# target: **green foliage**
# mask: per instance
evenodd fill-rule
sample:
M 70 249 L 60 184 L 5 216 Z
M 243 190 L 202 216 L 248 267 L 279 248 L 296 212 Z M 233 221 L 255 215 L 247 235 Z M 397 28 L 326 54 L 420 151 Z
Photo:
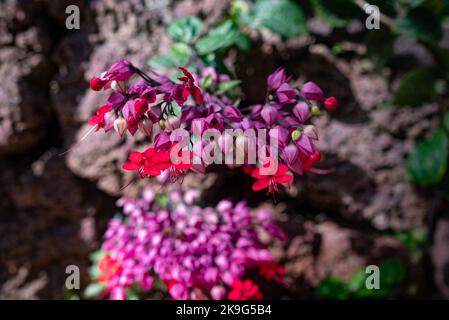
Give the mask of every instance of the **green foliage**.
M 417 261 L 421 258 L 424 247 L 427 241 L 427 232 L 424 230 L 414 230 L 410 231 L 396 232 L 395 237 L 404 243 L 408 250 L 411 257 L 412 261 Z
M 394 95 L 393 102 L 396 106 L 418 106 L 423 103 L 431 101 L 436 96 L 435 85 L 437 80 L 434 69 L 430 67 L 420 67 L 413 69 L 405 74 L 400 81 L 399 86 Z
M 315 292 L 319 297 L 330 299 L 336 299 L 341 300 L 349 298 L 348 291 L 346 285 L 342 280 L 337 277 L 328 277 L 324 279 L 316 289 Z
M 365 39 L 365 43 L 367 47 L 367 55 L 375 66 L 378 71 L 385 65 L 392 54 L 393 50 L 393 46 L 394 38 L 393 34 L 387 29 L 381 29 L 379 30 L 372 30 L 366 34 Z
M 322 281 L 315 291 L 319 297 L 329 299 L 337 299 L 339 300 L 353 298 L 369 298 L 373 299 L 378 298 L 387 298 L 392 296 L 398 290 L 405 280 L 406 270 L 404 263 L 397 260 L 386 260 L 379 265 L 379 289 L 368 289 L 366 286 L 366 280 L 369 275 L 363 270 L 359 270 L 353 274 L 347 283 L 336 277 L 328 277 Z
M 238 80 L 228 80 L 230 81 L 221 82 L 218 87 L 217 92 L 216 90 L 215 94 L 220 95 L 231 91 L 237 87 L 240 83 L 242 81 Z
M 291 0 L 258 0 L 254 6 L 254 20 L 262 26 L 282 36 L 289 37 L 307 34 L 306 19 L 303 10 L 298 4 Z
M 206 36 L 200 39 L 196 44 L 196 49 L 200 55 L 206 55 L 238 44 L 243 45 L 241 42 L 244 36 L 236 24 L 229 20 L 222 23 L 216 27 L 211 30 Z
M 169 199 L 167 195 L 160 195 L 156 197 L 155 202 L 160 206 L 158 207 L 164 208 L 168 205 L 169 201 Z
M 191 43 L 195 38 L 199 36 L 203 28 L 203 22 L 196 17 L 192 16 L 188 17 L 185 17 L 175 20 L 168 25 L 167 31 L 169 36 L 174 40 L 180 42 Z
M 421 186 L 427 186 L 436 184 L 441 181 L 446 172 L 448 152 L 448 138 L 446 134 L 442 129 L 438 129 L 432 136 L 431 138 L 425 141 L 418 143 L 409 156 L 406 175 L 409 180 Z
M 85 289 L 83 293 L 84 298 L 91 299 L 89 298 L 94 298 L 98 296 L 105 290 L 105 286 L 99 283 L 90 283 Z
M 437 17 L 429 10 L 422 8 L 416 8 L 405 13 L 397 18 L 393 29 L 397 33 L 401 35 L 411 37 L 424 42 L 431 44 L 436 44 L 440 39 L 442 35 L 441 23 Z
M 150 65 L 157 68 L 164 68 L 166 69 L 175 68 L 179 66 L 187 65 L 192 57 L 193 52 L 189 45 L 179 42 L 181 43 L 176 43 L 169 48 L 169 51 L 166 55 L 153 57 L 149 62 Z
M 330 25 L 339 28 L 346 27 L 349 22 L 360 14 L 360 9 L 356 7 L 353 0 L 335 0 L 331 1 L 319 0 L 310 0 L 311 5 L 314 12 L 315 16 L 319 17 Z

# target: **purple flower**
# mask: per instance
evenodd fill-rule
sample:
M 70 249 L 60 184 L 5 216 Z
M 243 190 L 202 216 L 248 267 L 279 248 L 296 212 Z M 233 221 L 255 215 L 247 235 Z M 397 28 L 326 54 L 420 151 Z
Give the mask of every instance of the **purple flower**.
M 134 100 L 130 100 L 125 103 L 125 104 L 122 110 L 123 117 L 125 118 L 127 127 L 129 132 L 130 132 L 133 136 L 138 129 L 138 127 L 140 117 L 139 113 L 135 111 L 135 102 Z
M 273 106 L 269 105 L 262 107 L 261 116 L 262 118 L 268 126 L 270 126 L 274 124 L 279 118 L 279 113 L 278 109 Z
M 299 157 L 299 152 L 298 148 L 294 145 L 290 144 L 292 145 L 287 146 L 282 152 L 281 156 L 285 163 L 286 163 L 290 170 L 297 174 L 302 174 L 302 170 L 301 163 Z
M 243 118 L 242 114 L 241 113 L 236 107 L 232 106 L 226 106 L 223 110 L 223 116 L 229 120 L 233 122 L 240 122 Z
M 295 90 L 287 83 L 283 83 L 276 91 L 276 93 L 280 103 L 285 104 L 294 103 L 296 100 L 297 94 Z
M 133 74 L 132 65 L 129 61 L 128 61 L 124 59 L 118 61 L 111 65 L 111 66 L 107 71 L 102 78 L 106 79 L 110 81 L 114 80 L 119 81 L 125 81 L 129 79 Z
M 167 150 L 171 147 L 172 143 L 170 136 L 167 132 L 161 132 L 155 137 L 154 144 L 156 151 L 163 151 Z
M 304 102 L 299 102 L 294 106 L 293 111 L 293 113 L 300 123 L 303 123 L 307 121 L 310 117 L 310 113 L 309 106 Z
M 285 70 L 282 68 L 278 68 L 277 70 L 268 76 L 267 80 L 267 84 L 270 91 L 274 91 L 278 89 L 281 85 L 287 81 Z
M 319 87 L 313 82 L 307 82 L 302 86 L 301 91 L 301 95 L 305 97 L 306 99 L 320 102 L 324 100 L 324 94 L 320 87 Z
M 307 135 L 303 134 L 302 134 L 300 138 L 296 141 L 295 142 L 298 147 L 300 150 L 308 155 L 312 153 L 314 150 L 313 143 L 309 137 Z
M 114 92 L 111 93 L 107 101 L 107 105 L 109 106 L 111 110 L 116 108 L 120 105 L 126 101 L 126 97 L 122 94 L 114 91 Z
M 144 199 L 123 198 L 118 201 L 126 215 L 126 219 L 122 220 L 115 218 L 110 222 L 102 248 L 109 259 L 108 266 L 115 268 L 108 273 L 106 288 L 111 294 L 109 298 L 126 299 L 125 289 L 133 284 L 145 291 L 151 290 L 157 277 L 167 285 L 168 292 L 173 299 L 223 299 L 226 295 L 225 285 L 232 285 L 233 280 L 242 277 L 249 269 L 260 267 L 265 263 L 274 261 L 268 249 L 267 240 L 259 239 L 259 228 L 265 229 L 266 234 L 271 234 L 275 237 L 282 238 L 282 231 L 272 221 L 270 212 L 261 214 L 253 213 L 243 201 L 235 205 L 227 200 L 223 200 L 215 207 L 201 208 L 183 201 L 192 190 L 183 191 L 179 188 L 171 188 L 167 195 L 171 200 L 169 209 L 161 208 L 157 202 L 153 201 L 157 196 L 153 190 L 146 190 Z M 108 271 L 107 266 L 103 266 L 102 270 Z

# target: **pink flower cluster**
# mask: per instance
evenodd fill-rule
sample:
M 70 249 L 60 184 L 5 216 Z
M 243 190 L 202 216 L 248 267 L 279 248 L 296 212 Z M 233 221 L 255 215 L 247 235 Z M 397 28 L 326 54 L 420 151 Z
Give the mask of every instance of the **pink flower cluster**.
M 252 212 L 243 201 L 234 205 L 230 201 L 224 200 L 218 203 L 216 207 L 201 208 L 195 204 L 199 196 L 198 190 L 190 190 L 183 192 L 178 188 L 170 192 L 166 204 L 161 204 L 152 188 L 145 188 L 141 198 L 122 198 L 117 203 L 122 206 L 125 217 L 112 219 L 106 232 L 102 248 L 105 255 L 98 265 L 101 275 L 99 279 L 106 287 L 112 299 L 124 299 L 127 288 L 136 285 L 145 292 L 151 291 L 156 277 L 166 284 L 169 295 L 174 299 L 246 299 L 263 298 L 258 288 L 250 279 L 243 279 L 249 269 L 259 268 L 260 275 L 270 280 L 277 279 L 283 275 L 283 268 L 275 263 L 269 249 L 270 242 L 274 240 L 285 240 L 285 235 L 278 225 L 273 222 L 270 211 L 264 210 Z M 268 243 L 260 239 L 260 232 L 270 235 Z
M 236 106 L 226 90 L 216 90 L 230 79 L 226 76 L 217 74 L 215 70 L 209 67 L 202 70 L 199 75 L 193 75 L 184 68 L 180 67 L 183 76 L 179 77 L 179 84 L 151 71 L 151 77 L 125 60 L 120 60 L 99 76 L 91 79 L 91 89 L 98 90 L 113 89 L 106 103 L 88 121 L 97 131 L 102 128 L 107 132 L 113 128 L 122 136 L 127 130 L 133 135 L 139 130 L 149 137 L 154 136 L 153 147 L 156 152 L 168 149 L 180 140 L 170 135 L 177 129 L 182 128 L 194 135 L 212 129 L 222 133 L 227 129 L 276 129 L 276 146 L 278 150 L 276 157 L 266 145 L 257 145 L 258 149 L 265 149 L 265 158 L 258 162 L 259 167 L 272 160 L 285 166 L 261 183 L 258 173 L 255 177 L 256 165 L 248 162 L 248 154 L 244 155 L 245 172 L 260 180 L 254 190 L 267 189 L 271 192 L 278 191 L 277 184 L 289 185 L 294 179 L 286 176 L 291 173 L 301 174 L 305 171 L 314 171 L 313 165 L 321 158 L 320 152 L 315 150 L 314 142 L 319 138 L 314 126 L 308 123 L 312 117 L 320 114 L 319 104 L 328 109 L 337 108 L 337 100 L 333 97 L 326 98 L 322 90 L 314 82 L 307 82 L 299 89 L 293 88 L 284 70 L 280 68 L 268 76 L 267 83 L 268 91 L 264 103 L 241 108 Z M 125 166 L 126 170 L 138 171 L 140 177 L 144 178 L 161 174 L 162 170 L 152 167 L 152 161 L 145 152 L 140 155 L 133 153 L 129 163 Z M 202 151 L 211 141 L 189 141 L 185 148 L 194 155 L 199 143 Z M 229 151 L 230 146 L 225 135 L 217 142 L 224 154 Z M 202 162 L 188 167 L 195 172 L 204 173 L 208 163 Z M 128 87 L 125 82 L 135 74 L 142 79 Z M 244 147 L 244 152 L 249 153 L 248 148 Z M 178 107 L 180 112 L 174 112 Z M 288 173 L 283 169 L 288 168 Z

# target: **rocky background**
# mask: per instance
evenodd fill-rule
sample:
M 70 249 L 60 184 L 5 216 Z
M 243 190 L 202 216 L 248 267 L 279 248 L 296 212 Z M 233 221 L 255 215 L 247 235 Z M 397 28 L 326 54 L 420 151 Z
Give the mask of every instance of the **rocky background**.
M 100 104 L 102 97 L 88 90 L 88 79 L 103 70 L 114 60 L 125 57 L 138 65 L 144 65 L 148 58 L 165 50 L 170 42 L 165 33 L 165 24 L 174 18 L 185 15 L 197 15 L 211 24 L 227 13 L 227 1 L 195 0 L 107 0 L 99 1 L 1 0 L 0 6 L 0 183 L 0 299 L 62 299 L 66 265 L 75 264 L 81 267 L 83 282 L 87 282 L 88 254 L 97 248 L 107 221 L 116 211 L 114 203 L 129 178 L 123 175 L 119 167 L 135 144 L 143 143 L 143 138 L 119 140 L 117 135 L 94 134 L 65 156 L 59 156 L 87 131 L 86 120 Z M 319 147 L 325 155 L 322 167 L 335 169 L 335 173 L 323 176 L 310 175 L 298 180 L 297 186 L 276 205 L 290 238 L 289 244 L 275 252 L 287 264 L 288 288 L 272 288 L 272 297 L 311 298 L 314 288 L 329 274 L 345 279 L 365 265 L 391 258 L 402 259 L 408 266 L 407 283 L 418 287 L 417 297 L 449 298 L 449 224 L 447 207 L 429 191 L 415 188 L 404 179 L 405 156 L 416 140 L 427 136 L 438 124 L 437 105 L 431 104 L 418 108 L 393 109 L 382 105 L 395 85 L 390 76 L 404 71 L 411 61 L 426 61 L 428 57 L 422 48 L 401 38 L 395 47 L 396 70 L 385 70 L 383 77 L 374 71 L 362 57 L 367 48 L 356 38 L 361 26 L 349 25 L 344 40 L 351 53 L 348 57 L 333 57 L 327 45 L 341 36 L 318 21 L 310 20 L 311 36 L 283 40 L 271 34 L 255 34 L 253 49 L 248 53 L 233 53 L 228 63 L 242 80 L 247 102 L 256 102 L 263 98 L 266 76 L 279 66 L 284 66 L 297 78 L 306 78 L 320 84 L 327 94 L 337 96 L 342 107 L 321 117 L 317 123 L 321 134 Z M 238 173 L 228 172 L 223 175 L 212 174 L 208 177 L 213 185 L 204 196 L 211 203 L 222 196 L 249 197 L 253 205 L 260 205 L 260 195 L 245 194 L 250 181 L 242 182 Z M 393 235 L 400 230 L 427 230 L 428 246 L 419 261 L 412 261 L 405 245 Z M 79 6 L 81 13 L 81 30 L 67 30 L 65 8 L 73 4 Z M 132 186 L 124 191 L 132 194 Z

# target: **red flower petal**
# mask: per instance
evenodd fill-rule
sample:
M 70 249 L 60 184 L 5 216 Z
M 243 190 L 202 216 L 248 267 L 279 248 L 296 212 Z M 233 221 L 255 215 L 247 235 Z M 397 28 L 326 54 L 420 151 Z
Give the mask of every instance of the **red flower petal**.
M 291 183 L 293 180 L 293 176 L 288 174 L 286 174 L 282 176 L 277 176 L 273 177 L 273 181 L 276 183 L 283 184 Z
M 263 189 L 268 188 L 270 179 L 268 178 L 264 179 L 261 179 L 257 181 L 253 184 L 252 189 L 254 191 L 258 191 Z

